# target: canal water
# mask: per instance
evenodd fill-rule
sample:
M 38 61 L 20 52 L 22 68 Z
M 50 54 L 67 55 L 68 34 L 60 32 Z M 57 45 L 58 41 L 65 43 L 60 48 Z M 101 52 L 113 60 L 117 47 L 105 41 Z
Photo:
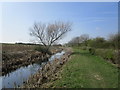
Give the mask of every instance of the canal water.
M 10 73 L 9 73 L 6 75 L 0 77 L 0 84 L 2 84 L 0 88 L 0 89 L 3 88 L 12 88 L 17 87 L 23 85 L 25 81 L 27 81 L 30 76 L 34 74 L 39 70 L 42 69 L 42 68 L 47 62 L 43 62 L 40 64 L 35 63 L 30 65 L 29 65 L 26 67 L 21 67 L 18 69 L 17 69 L 14 71 Z M 48 62 L 51 62 L 54 60 L 56 59 L 54 58 L 60 59 L 61 57 L 65 52 L 63 51 L 58 53 L 57 53 L 53 55 L 49 58 Z

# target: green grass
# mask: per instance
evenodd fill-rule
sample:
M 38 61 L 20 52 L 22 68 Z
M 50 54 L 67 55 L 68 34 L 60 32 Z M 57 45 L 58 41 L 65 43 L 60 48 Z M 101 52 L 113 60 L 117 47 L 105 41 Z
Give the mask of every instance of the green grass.
M 61 87 L 78 88 L 117 88 L 118 86 L 118 69 L 110 63 L 109 63 L 103 59 L 99 57 L 89 54 L 89 52 L 84 50 L 79 50 L 78 48 L 74 48 L 74 53 L 71 58 L 62 68 L 63 71 L 61 73 L 61 78 L 55 81 L 54 80 L 53 87 Z

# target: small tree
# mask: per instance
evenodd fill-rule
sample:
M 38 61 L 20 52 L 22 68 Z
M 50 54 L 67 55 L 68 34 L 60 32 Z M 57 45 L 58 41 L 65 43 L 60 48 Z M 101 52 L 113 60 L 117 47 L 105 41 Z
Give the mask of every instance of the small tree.
M 85 44 L 83 45 L 87 46 L 87 42 L 89 39 L 89 35 L 87 34 L 82 34 L 79 38 L 79 42 Z
M 79 37 L 75 37 L 69 41 L 68 44 L 71 45 L 79 45 Z
M 30 29 L 30 35 L 33 36 L 37 38 L 40 44 L 41 43 L 46 49 L 46 54 L 47 52 L 50 48 L 52 44 L 59 40 L 63 38 L 63 37 L 67 32 L 71 31 L 71 25 L 73 25 L 69 22 L 65 22 L 67 23 L 59 21 L 57 22 L 46 24 L 38 23 L 34 23 L 33 27 Z
M 116 50 L 117 48 L 120 49 L 120 33 L 116 33 L 118 34 L 111 34 L 109 37 L 108 41 L 111 42 L 112 48 L 113 46 Z
M 89 35 L 87 34 L 83 34 L 79 37 L 75 37 L 68 42 L 69 45 L 75 45 L 80 46 L 78 45 L 85 44 L 83 45 L 87 46 L 87 42 L 89 39 Z
M 96 37 L 96 38 L 89 40 L 88 44 L 89 44 L 90 47 L 99 48 L 104 48 L 105 44 L 107 44 L 105 39 L 102 37 Z

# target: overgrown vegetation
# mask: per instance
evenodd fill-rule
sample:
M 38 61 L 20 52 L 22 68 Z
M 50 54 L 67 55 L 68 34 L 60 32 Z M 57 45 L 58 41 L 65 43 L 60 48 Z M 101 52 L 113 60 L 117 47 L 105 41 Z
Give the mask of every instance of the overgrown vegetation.
M 110 48 L 115 49 L 120 49 L 120 34 L 112 34 L 114 35 L 110 35 L 108 39 L 106 39 L 103 37 L 89 38 L 89 35 L 81 35 L 80 37 L 76 37 L 74 38 L 70 41 L 69 42 L 67 45 L 70 46 L 76 46 L 85 47 L 83 46 L 90 47 L 97 48 L 101 48 L 105 49 L 103 48 L 107 49 L 105 48 L 112 49 Z
M 89 51 L 92 55 L 96 55 L 100 56 L 106 60 L 110 61 L 115 64 L 119 63 L 118 62 L 117 58 L 118 58 L 117 54 L 118 56 L 118 52 L 112 49 L 91 49 L 91 51 Z
M 46 54 L 46 53 L 50 55 L 52 54 L 50 50 L 46 50 L 48 49 L 42 46 L 38 46 L 34 48 L 36 49 L 34 50 L 41 52 L 41 53 Z
M 91 54 L 94 55 L 95 53 L 95 49 L 94 48 L 90 48 L 88 49 Z
M 112 62 L 112 63 L 117 64 L 118 64 L 118 58 L 120 46 L 120 34 L 118 33 L 119 34 L 114 34 L 110 35 L 108 39 L 106 39 L 103 37 L 89 38 L 89 35 L 85 35 L 85 34 L 79 37 L 76 37 L 71 40 L 67 45 L 68 46 L 76 47 L 76 46 L 83 50 L 88 50 L 90 54 L 91 53 L 92 55 L 96 55 L 100 56 L 105 59 Z

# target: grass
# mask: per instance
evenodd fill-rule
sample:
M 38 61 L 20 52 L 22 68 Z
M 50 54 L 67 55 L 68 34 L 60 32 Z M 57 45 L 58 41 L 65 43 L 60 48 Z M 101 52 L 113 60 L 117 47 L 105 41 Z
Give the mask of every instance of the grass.
M 89 52 L 84 50 L 81 50 L 77 48 L 74 48 L 74 53 L 69 61 L 62 67 L 61 78 L 56 80 L 57 81 L 54 81 L 52 86 L 55 87 L 60 87 L 77 88 L 117 88 L 118 86 L 118 69 L 110 63 L 106 61 L 100 57 L 89 54 Z

